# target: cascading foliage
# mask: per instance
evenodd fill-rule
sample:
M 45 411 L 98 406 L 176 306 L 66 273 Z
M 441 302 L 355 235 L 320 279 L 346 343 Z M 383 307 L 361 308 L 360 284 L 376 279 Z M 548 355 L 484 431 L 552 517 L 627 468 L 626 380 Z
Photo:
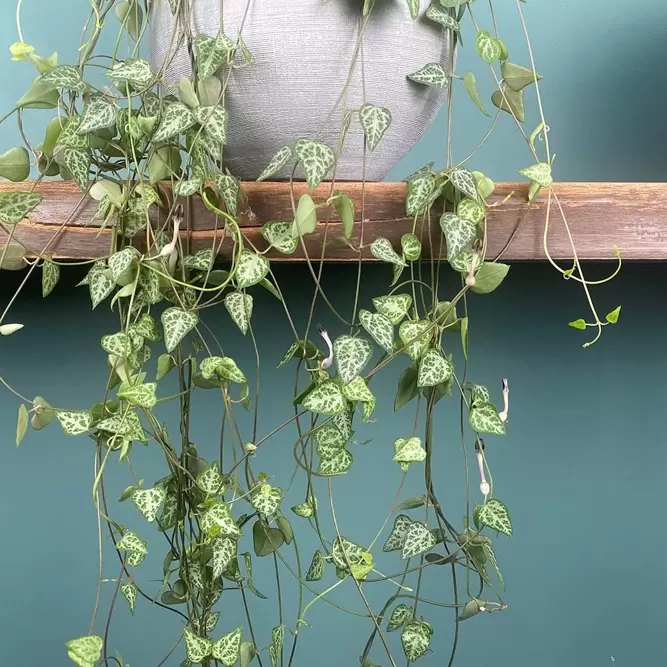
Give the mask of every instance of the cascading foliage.
M 294 406 L 294 417 L 262 434 L 258 432 L 258 385 L 205 324 L 206 308 L 221 307 L 254 348 L 264 332 L 253 330 L 253 294 L 265 288 L 284 303 L 268 257 L 245 238 L 237 220 L 245 197 L 239 180 L 223 166 L 228 117 L 225 88 L 237 68 L 255 65 L 242 35 L 171 35 L 187 43 L 194 75 L 181 80 L 177 94 L 166 94 L 163 73 L 139 55 L 150 17 L 151 0 L 91 0 L 77 63 L 61 64 L 24 42 L 18 10 L 19 41 L 11 46 L 12 59 L 33 64 L 39 75 L 8 116 L 17 116 L 25 144 L 0 156 L 0 177 L 19 182 L 38 169 L 39 177 L 23 189 L 0 193 L 0 224 L 9 239 L 2 249 L 0 267 L 29 265 L 28 274 L 41 268 L 44 297 L 57 288 L 61 265 L 50 253 L 58 234 L 43 248 L 26 247 L 20 240 L 21 221 L 43 203 L 39 185 L 47 176 L 73 180 L 83 194 L 98 201 L 98 226 L 114 230 L 108 255 L 93 260 L 84 281 L 94 308 L 106 303 L 118 316 L 118 329 L 100 339 L 100 362 L 106 357 L 110 375 L 95 404 L 70 408 L 66 397 L 23 399 L 19 406 L 17 445 L 30 426 L 39 431 L 55 420 L 68 436 L 88 436 L 96 445 L 93 501 L 122 564 L 118 575 L 107 572 L 114 562 L 100 552 L 106 585 L 115 587 L 103 634 L 96 634 L 100 614 L 98 594 L 89 634 L 66 642 L 69 658 L 81 667 L 122 663 L 123 645 L 109 646 L 108 628 L 120 594 L 134 614 L 135 605 L 156 603 L 183 619 L 183 632 L 172 641 L 186 665 L 300 665 L 298 641 L 310 606 L 329 603 L 332 589 L 346 588 L 358 603 L 353 611 L 370 635 L 359 651 L 361 667 L 372 667 L 371 654 L 384 665 L 417 660 L 428 652 L 434 629 L 429 620 L 435 608 L 447 608 L 456 631 L 452 650 L 436 658 L 440 664 L 454 663 L 460 623 L 482 612 L 502 611 L 504 582 L 494 551 L 496 540 L 513 535 L 509 509 L 494 493 L 482 437 L 505 435 L 509 387 L 504 380 L 500 411 L 487 388 L 467 379 L 469 296 L 494 292 L 510 268 L 487 254 L 487 216 L 495 184 L 485 175 L 452 158 L 449 139 L 444 170 L 429 164 L 407 178 L 406 215 L 415 222 L 398 249 L 386 238 L 355 234 L 361 212 L 335 179 L 337 149 L 305 136 L 278 151 L 257 180 L 269 179 L 287 165 L 313 189 L 329 178 L 329 196 L 293 195 L 294 219 L 266 222 L 261 232 L 271 250 L 287 255 L 305 252 L 315 284 L 307 327 L 298 332 L 285 304 L 285 320 L 295 339 L 277 366 Z M 548 194 L 547 212 L 559 203 L 552 186 L 552 162 L 534 62 L 514 64 L 495 26 L 495 16 L 464 0 L 434 0 L 424 15 L 450 33 L 457 48 L 474 48 L 498 85 L 491 93 L 494 116 L 488 112 L 471 71 L 462 77 L 434 62 L 406 75 L 419 85 L 449 89 L 448 125 L 452 128 L 451 95 L 463 88 L 494 128 L 503 112 L 510 116 L 533 159 L 521 173 L 530 180 L 530 204 L 542 189 Z M 376 410 L 373 378 L 391 363 L 402 368 L 393 408 L 405 413 L 404 432 L 393 442 L 393 460 L 403 473 L 395 501 L 378 520 L 378 533 L 352 541 L 336 518 L 333 497 L 336 479 L 354 467 L 354 423 L 370 421 Z M 332 212 L 342 221 L 346 243 L 361 255 L 361 238 L 375 258 L 392 266 L 393 280 L 371 303 L 360 303 L 358 284 L 347 313 L 335 312 L 320 283 L 321 258 L 309 258 L 304 241 Z M 438 444 L 458 448 L 473 461 L 470 490 L 465 466 L 466 497 L 453 507 L 440 505 L 433 462 L 433 417 L 440 401 L 459 401 L 464 420 Z M 219 394 L 219 459 L 204 460 L 191 440 L 192 407 L 205 390 Z M 103 489 L 110 464 L 120 464 L 130 483 L 120 500 L 133 503 L 146 521 L 139 531 L 118 524 Z M 382 150 L 382 138 L 392 122 L 391 111 L 368 100 L 360 109 L 345 109 L 344 122 L 361 123 L 367 151 Z M 255 631 L 246 595 L 266 598 L 253 584 L 252 567 L 276 570 L 278 595 L 264 603 L 263 616 L 278 613 L 270 637 Z M 199 198 L 220 222 L 210 246 L 189 252 L 187 198 Z M 294 479 L 279 480 L 254 468 L 254 453 L 279 439 L 283 448 L 292 437 Z M 160 448 L 169 475 L 145 482 L 130 464 L 136 444 Z M 576 319 L 572 327 L 597 329 L 617 321 L 620 307 L 600 321 L 573 247 L 573 268 L 558 271 L 582 285 L 591 306 L 592 323 Z M 322 300 L 350 331 L 332 340 L 312 323 L 313 307 Z M 41 143 L 32 145 L 21 129 L 24 115 L 46 109 L 55 112 Z M 145 578 L 160 583 L 142 588 L 136 578 L 150 547 L 165 557 L 163 569 Z M 541 122 L 530 135 L 523 130 L 525 92 L 537 90 Z M 441 600 L 425 599 L 421 583 L 425 569 L 438 567 Z M 403 499 L 401 491 L 406 475 L 423 478 L 423 495 Z M 378 573 L 374 560 L 380 551 L 392 553 L 398 575 Z M 440 268 L 461 274 L 457 293 L 443 294 Z M 112 54 L 97 53 L 101 30 L 119 31 Z M 359 41 L 377 6 L 367 0 L 359 8 Z M 179 423 L 166 426 L 156 414 L 165 403 L 178 408 Z M 373 609 L 365 593 L 371 584 L 386 591 L 386 604 Z M 315 534 L 320 547 L 312 554 L 299 553 L 299 535 Z M 187 18 L 194 0 L 168 0 L 172 13 Z M 298 592 L 297 617 L 283 616 L 281 600 Z M 302 503 L 285 507 L 282 487 L 301 490 Z M 16 333 L 22 325 L 5 323 L 13 298 L 0 319 L 1 334 Z M 162 388 L 166 377 L 177 377 L 178 394 L 169 397 Z M 412 19 L 424 19 L 419 0 L 407 0 Z M 214 265 L 221 248 L 233 259 L 224 270 Z M 451 351 L 460 344 L 466 363 L 455 369 Z M 229 609 L 243 610 L 244 625 L 231 625 Z M 252 413 L 250 429 L 239 425 L 238 410 Z M 424 238 L 431 244 L 427 260 L 421 261 Z M 516 1 L 517 17 L 523 27 L 522 6 Z

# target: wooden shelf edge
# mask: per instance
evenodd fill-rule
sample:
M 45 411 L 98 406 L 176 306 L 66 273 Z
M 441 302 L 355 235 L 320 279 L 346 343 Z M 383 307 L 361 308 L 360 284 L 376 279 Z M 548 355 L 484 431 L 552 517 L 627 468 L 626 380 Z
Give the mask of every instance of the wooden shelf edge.
M 547 237 L 550 254 L 556 260 L 571 259 L 573 252 L 561 212 L 565 215 L 580 260 L 614 260 L 614 245 L 625 260 L 667 261 L 667 184 L 657 183 L 560 183 L 555 185 L 550 207 L 545 194 L 528 209 L 526 202 L 527 183 L 496 183 L 488 218 L 489 235 L 487 257 L 496 257 L 522 223 L 502 258 L 509 261 L 542 261 L 546 259 L 543 248 L 546 214 L 549 207 L 550 219 Z M 14 239 L 39 253 L 67 219 L 67 224 L 46 251 L 61 259 L 87 259 L 105 256 L 109 253 L 110 230 L 99 231 L 99 222 L 92 220 L 98 203 L 86 199 L 77 209 L 81 196 L 72 182 L 44 181 L 35 190 L 44 196 L 44 202 L 15 229 Z M 404 207 L 406 183 L 362 183 L 340 182 L 335 187 L 350 196 L 359 215 L 363 198 L 365 221 L 356 221 L 352 244 L 358 246 L 363 227 L 364 240 L 384 235 L 399 249 L 401 236 L 413 229 L 413 220 L 405 217 Z M 288 183 L 246 183 L 241 184 L 248 203 L 239 213 L 239 222 L 248 241 L 262 251 L 267 247 L 261 233 L 261 225 L 270 220 L 292 219 L 292 194 Z M 305 237 L 307 252 L 312 260 L 322 257 L 322 244 L 326 240 L 326 262 L 357 261 L 360 255 L 341 242 L 343 224 L 334 217 L 326 218 L 322 208 L 316 232 Z M 220 235 L 220 224 L 198 198 L 191 198 L 189 242 L 192 251 L 210 246 Z M 429 223 L 419 222 L 415 231 L 422 241 L 425 259 L 444 251 L 438 222 L 439 212 L 435 211 Z M 325 201 L 329 195 L 330 183 L 310 191 L 302 182 L 293 185 L 295 197 L 308 191 L 316 202 Z M 0 192 L 25 191 L 32 187 L 31 183 L 0 183 Z M 304 261 L 300 248 L 292 257 L 270 252 L 268 256 L 281 261 Z M 221 261 L 229 258 L 232 243 L 224 242 L 220 250 Z M 375 261 L 365 247 L 361 253 L 364 260 Z M 0 229 L 0 248 L 6 242 L 7 234 Z

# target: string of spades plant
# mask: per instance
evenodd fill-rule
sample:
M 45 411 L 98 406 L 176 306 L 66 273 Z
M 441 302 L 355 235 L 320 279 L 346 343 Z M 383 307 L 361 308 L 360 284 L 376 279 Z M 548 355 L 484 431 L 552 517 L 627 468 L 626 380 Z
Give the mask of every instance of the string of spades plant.
M 27 247 L 21 240 L 21 221 L 43 203 L 39 185 L 48 176 L 74 181 L 84 197 L 97 199 L 99 226 L 114 230 L 109 254 L 92 261 L 84 282 L 94 309 L 105 302 L 118 316 L 118 330 L 101 338 L 100 362 L 106 357 L 110 373 L 94 404 L 73 409 L 62 399 L 20 398 L 17 445 L 30 426 L 39 431 L 55 420 L 67 435 L 89 437 L 95 445 L 94 503 L 121 563 L 118 575 L 107 551 L 99 553 L 106 583 L 100 581 L 89 633 L 66 642 L 70 659 L 79 666 L 123 664 L 122 645 L 109 646 L 109 628 L 120 594 L 133 614 L 136 605 L 152 604 L 180 617 L 184 627 L 160 665 L 173 655 L 183 664 L 300 666 L 299 636 L 327 628 L 306 629 L 308 611 L 315 602 L 355 615 L 368 631 L 368 641 L 357 649 L 362 667 L 416 660 L 430 651 L 432 610 L 445 608 L 454 626 L 453 643 L 437 664 L 454 663 L 461 622 L 481 613 L 504 610 L 503 579 L 495 554 L 496 541 L 513 535 L 509 509 L 495 494 L 483 439 L 506 434 L 509 387 L 503 380 L 501 410 L 488 389 L 467 379 L 469 297 L 494 292 L 510 268 L 487 254 L 487 214 L 495 185 L 486 175 L 453 158 L 448 136 L 444 170 L 429 164 L 407 178 L 406 214 L 415 221 L 397 249 L 386 238 L 368 238 L 351 198 L 335 185 L 337 155 L 350 122 L 361 123 L 366 139 L 365 151 L 380 151 L 392 112 L 368 102 L 346 113 L 338 147 L 327 146 L 315 137 L 301 137 L 278 151 L 258 180 L 269 179 L 287 164 L 314 189 L 328 177 L 331 194 L 325 199 L 293 195 L 294 219 L 267 222 L 261 232 L 272 249 L 286 256 L 306 247 L 304 240 L 333 210 L 343 222 L 347 243 L 358 252 L 362 243 L 394 273 L 385 291 L 368 304 L 360 304 L 361 252 L 356 285 L 347 314 L 335 311 L 320 282 L 325 256 L 308 259 L 314 290 L 306 330 L 297 331 L 268 258 L 245 239 L 237 219 L 244 196 L 240 181 L 222 166 L 227 124 L 226 87 L 237 68 L 255 65 L 242 34 L 193 35 L 179 27 L 170 39 L 187 43 L 195 73 L 171 93 L 162 82 L 167 62 L 157 70 L 141 56 L 140 45 L 151 17 L 151 0 L 92 0 L 76 63 L 59 65 L 57 56 L 42 57 L 24 39 L 17 6 L 19 41 L 11 46 L 13 60 L 31 62 L 39 75 L 8 116 L 16 116 L 25 144 L 0 156 L 0 175 L 12 181 L 25 181 L 36 167 L 40 176 L 21 191 L 0 192 L 0 223 L 7 237 L 0 259 L 2 267 L 28 265 L 27 276 L 41 269 L 44 297 L 56 289 L 62 265 L 51 256 L 59 232 L 42 248 Z M 472 43 L 497 85 L 490 98 L 496 113 L 488 112 L 472 72 L 461 77 L 436 62 L 405 75 L 420 85 L 448 89 L 448 126 L 452 135 L 451 95 L 463 88 L 491 124 L 483 144 L 504 113 L 511 117 L 534 162 L 520 172 L 530 181 L 530 202 L 542 191 L 548 196 L 546 229 L 552 207 L 562 211 L 552 184 L 552 157 L 529 40 L 530 63 L 513 64 L 496 28 L 492 2 L 488 13 L 463 0 L 434 0 L 424 15 L 452 36 L 452 50 Z M 393 408 L 405 413 L 404 430 L 388 452 L 387 443 L 377 443 L 377 456 L 391 457 L 402 473 L 394 500 L 372 534 L 352 537 L 337 519 L 333 492 L 337 478 L 354 466 L 354 425 L 371 421 L 376 408 L 373 380 L 391 363 L 402 368 Z M 235 358 L 244 352 L 221 347 L 204 320 L 207 307 L 224 308 L 256 354 L 260 332 L 253 329 L 253 294 L 265 288 L 281 301 L 294 341 L 276 367 L 293 399 L 293 417 L 261 434 L 258 430 L 258 384 Z M 460 448 L 479 482 L 469 485 L 465 466 L 466 494 L 455 507 L 444 507 L 437 497 L 438 477 L 432 465 L 434 442 L 433 418 L 443 400 L 460 402 L 462 421 L 452 434 L 438 434 L 439 447 Z M 204 460 L 191 440 L 192 408 L 205 389 L 219 394 L 219 459 Z M 104 489 L 110 463 L 121 463 L 130 484 L 119 500 L 132 502 L 147 522 L 140 531 L 118 524 Z M 247 596 L 266 597 L 253 585 L 252 568 L 274 569 L 278 589 L 261 614 L 278 613 L 270 637 L 257 632 Z M 219 218 L 219 227 L 210 247 L 189 253 L 189 198 L 196 197 Z M 292 478 L 281 481 L 257 471 L 254 462 L 269 443 L 284 448 L 291 437 L 294 466 Z M 169 474 L 146 484 L 131 465 L 133 447 L 159 447 Z M 591 306 L 592 321 L 576 320 L 571 326 L 597 330 L 617 320 L 620 308 L 599 319 L 574 248 L 571 269 L 554 268 L 582 286 Z M 23 132 L 22 118 L 36 109 L 55 111 L 42 142 L 33 146 Z M 151 543 L 165 555 L 163 570 L 145 579 L 163 583 L 140 585 L 137 578 Z M 313 322 L 313 308 L 321 300 L 345 332 L 333 339 Z M 524 132 L 524 93 L 536 91 L 541 122 L 531 134 Z M 426 599 L 421 584 L 425 569 L 437 567 L 445 599 Z M 421 262 L 423 234 L 435 210 L 443 211 L 428 256 L 441 258 Z M 358 46 L 368 21 L 382 8 L 369 0 L 359 4 Z M 423 477 L 424 494 L 404 500 L 400 493 L 406 476 Z M 114 51 L 102 58 L 97 47 L 102 29 L 119 31 Z M 460 274 L 460 288 L 452 295 L 442 294 L 440 268 Z M 172 12 L 186 25 L 194 0 L 168 0 Z M 167 426 L 156 413 L 163 404 L 178 406 L 179 423 Z M 384 588 L 386 603 L 374 609 L 365 594 L 370 586 Z M 22 327 L 6 320 L 16 293 L 1 315 L 0 333 L 8 336 Z M 315 535 L 320 547 L 310 555 L 299 551 L 300 535 Z M 350 590 L 349 610 L 333 600 L 329 594 L 338 587 Z M 283 615 L 282 600 L 298 595 L 296 617 Z M 114 586 L 110 608 L 101 612 L 99 589 Z M 379 552 L 389 552 L 390 576 L 375 567 Z M 169 397 L 162 389 L 166 377 L 177 377 L 178 394 Z M 302 500 L 289 509 L 282 498 L 289 486 Z M 233 258 L 224 270 L 214 265 L 221 247 Z M 407 0 L 412 18 L 423 18 L 419 1 Z M 251 428 L 239 425 L 238 410 L 251 412 Z M 455 369 L 452 350 L 461 345 L 465 360 Z M 516 0 L 517 17 L 525 32 L 522 4 Z

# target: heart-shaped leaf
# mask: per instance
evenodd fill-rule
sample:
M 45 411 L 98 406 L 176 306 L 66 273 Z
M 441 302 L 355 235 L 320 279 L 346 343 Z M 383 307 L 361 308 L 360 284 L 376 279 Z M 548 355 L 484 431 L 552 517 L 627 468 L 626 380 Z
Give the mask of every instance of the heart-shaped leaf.
M 359 111 L 359 117 L 366 139 L 369 150 L 372 151 L 376 148 L 383 136 L 391 124 L 392 118 L 390 110 L 383 107 L 379 107 L 369 104 L 363 104 Z

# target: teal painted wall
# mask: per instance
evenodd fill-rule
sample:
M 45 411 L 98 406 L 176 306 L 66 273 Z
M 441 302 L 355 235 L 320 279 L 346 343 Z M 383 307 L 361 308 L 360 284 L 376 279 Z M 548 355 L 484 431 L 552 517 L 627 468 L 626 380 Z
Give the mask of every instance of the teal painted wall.
M 667 458 L 661 421 L 664 399 L 663 309 L 656 308 L 652 291 L 667 278 L 662 266 L 632 266 L 596 293 L 604 308 L 623 303 L 623 321 L 587 352 L 564 323 L 583 314 L 583 296 L 544 266 L 516 266 L 495 296 L 472 298 L 471 377 L 496 389 L 502 376 L 511 378 L 512 414 L 507 439 L 488 439 L 488 452 L 500 494 L 512 508 L 516 536 L 499 540 L 497 553 L 507 581 L 507 612 L 477 618 L 463 625 L 458 666 L 493 664 L 503 667 L 606 667 L 614 655 L 617 667 L 663 663 L 661 602 L 667 593 L 663 557 L 667 543 L 651 508 L 660 507 Z M 635 15 L 622 2 L 557 3 L 535 0 L 524 7 L 530 25 L 556 152 L 560 180 L 664 180 L 664 127 L 650 118 L 664 104 L 662 42 L 665 8 L 657 1 L 645 2 Z M 0 645 L 4 664 L 65 666 L 63 640 L 87 632 L 97 575 L 95 515 L 90 496 L 94 452 L 89 440 L 64 437 L 55 425 L 40 434 L 29 433 L 18 452 L 12 444 L 17 402 L 5 392 L 0 400 L 0 419 L 5 435 L 0 442 L 0 522 L 3 527 Z M 105 363 L 96 338 L 116 329 L 114 318 L 103 309 L 91 319 L 86 292 L 72 289 L 80 274 L 68 270 L 54 296 L 43 302 L 34 284 L 15 307 L 13 320 L 25 323 L 24 331 L 1 342 L 0 375 L 24 394 L 40 393 L 59 406 L 85 407 L 98 398 L 105 378 Z M 379 386 L 379 422 L 361 427 L 356 436 L 371 443 L 355 446 L 356 468 L 334 485 L 340 523 L 348 537 L 361 539 L 380 525 L 400 479 L 388 453 L 395 436 L 405 431 L 405 415 L 390 410 L 399 363 Z M 297 667 L 354 665 L 370 627 L 319 603 L 308 618 L 314 629 L 303 629 Z M 179 632 L 179 619 L 140 600 L 135 618 L 122 608 L 112 626 L 111 643 L 133 667 L 156 666 Z M 67 40 L 77 40 L 85 3 L 27 0 L 24 13 L 27 40 L 39 44 L 41 53 L 59 50 L 66 62 Z M 437 422 L 439 493 L 453 514 L 459 509 L 461 456 L 455 433 L 456 408 L 453 402 L 441 404 Z M 480 153 L 477 165 L 497 180 L 509 180 L 529 159 L 505 118 L 498 134 Z M 277 360 L 291 340 L 278 302 L 258 291 L 255 324 L 262 333 L 260 352 L 266 360 Z M 291 413 L 280 389 L 286 375 L 271 372 L 268 362 L 263 374 L 261 434 Z M 214 453 L 219 409 L 213 396 L 202 392 L 193 436 L 205 457 Z M 457 155 L 470 151 L 487 122 L 463 96 L 453 110 L 462 123 L 454 144 Z M 311 292 L 304 268 L 279 269 L 290 307 L 302 321 Z M 208 322 L 243 367 L 252 365 L 251 345 L 231 328 L 224 314 L 212 313 Z M 256 584 L 271 600 L 252 603 L 264 643 L 275 616 L 273 578 L 265 567 L 256 567 Z M 258 455 L 260 465 L 283 483 L 292 468 L 289 434 Z M 442 665 L 452 637 L 448 613 L 424 607 L 425 616 L 435 624 L 434 653 L 419 664 Z M 418 148 L 395 170 L 398 176 L 438 156 L 444 124 L 440 117 Z M 31 80 L 29 66 L 9 63 L 3 71 L 0 107 L 9 107 Z M 327 268 L 324 286 L 336 304 L 343 304 L 353 288 L 353 268 Z M 114 502 L 127 481 L 114 472 L 107 490 L 115 518 L 129 526 L 140 527 L 134 508 Z M 498 19 L 512 51 L 523 56 L 512 3 L 506 3 Z M 148 481 L 164 474 L 154 449 L 136 449 L 134 463 Z M 385 267 L 365 268 L 363 303 L 381 291 L 389 276 Z M 157 589 L 149 573 L 158 571 L 164 554 L 159 540 L 152 540 L 149 561 L 139 570 L 147 589 Z M 0 44 L 15 40 L 12 3 L 0 7 Z M 425 588 L 440 600 L 449 594 L 449 579 L 438 571 L 428 575 Z M 238 594 L 230 590 L 222 600 L 224 628 L 232 626 Z M 19 277 L 2 274 L 0 301 L 11 294 Z M 1 126 L 0 145 L 9 147 L 17 140 L 12 126 Z M 397 558 L 381 556 L 379 569 L 388 573 L 397 570 Z M 341 332 L 325 310 L 316 316 L 334 335 Z M 361 610 L 357 597 L 344 591 L 334 599 Z M 371 603 L 379 604 L 389 590 L 368 586 Z M 417 474 L 410 475 L 405 497 L 419 491 Z M 306 561 L 315 546 L 306 537 L 301 548 Z M 296 503 L 304 488 L 297 484 L 286 501 Z M 110 556 L 104 575 L 116 577 L 116 565 Z M 382 461 L 370 479 L 366 472 L 374 460 Z M 294 597 L 288 600 L 287 618 L 293 618 Z M 387 664 L 378 648 L 373 655 L 376 663 Z M 462 53 L 460 72 L 473 58 Z M 395 633 L 390 642 L 400 651 Z

